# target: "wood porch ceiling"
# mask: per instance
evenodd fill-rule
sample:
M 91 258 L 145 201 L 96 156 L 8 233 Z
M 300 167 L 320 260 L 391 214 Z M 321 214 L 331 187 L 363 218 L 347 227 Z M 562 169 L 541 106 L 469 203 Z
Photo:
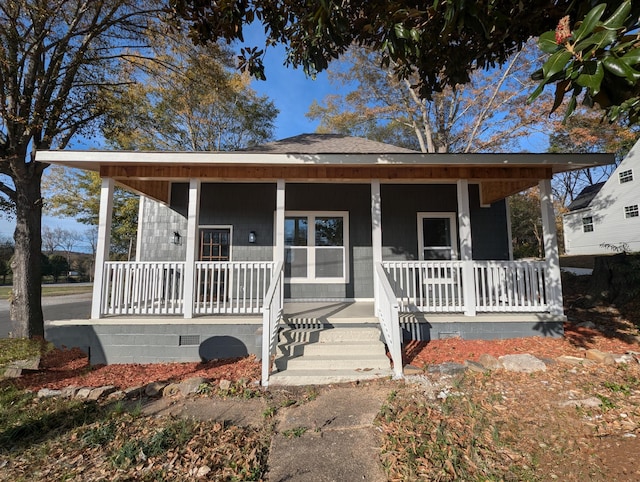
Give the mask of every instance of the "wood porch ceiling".
M 140 193 L 165 203 L 169 201 L 169 187 L 171 181 L 186 181 L 191 178 L 198 178 L 210 181 L 275 181 L 279 179 L 296 182 L 323 181 L 361 182 L 376 179 L 384 181 L 410 182 L 466 179 L 481 184 L 481 201 L 486 205 L 536 185 L 540 179 L 551 179 L 553 172 L 552 166 L 500 165 L 433 165 L 427 166 L 405 165 L 377 165 L 367 166 L 333 165 L 299 165 L 293 166 L 269 165 L 180 164 L 176 165 L 120 164 L 102 164 L 100 168 L 100 176 L 113 178 L 120 184 Z

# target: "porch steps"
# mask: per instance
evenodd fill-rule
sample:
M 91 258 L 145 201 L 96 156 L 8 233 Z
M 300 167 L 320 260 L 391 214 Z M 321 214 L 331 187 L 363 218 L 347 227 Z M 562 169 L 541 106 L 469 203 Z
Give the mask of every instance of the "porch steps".
M 338 383 L 392 376 L 390 361 L 385 352 L 385 346 L 381 339 L 380 329 L 375 325 L 368 324 L 354 325 L 335 325 L 320 323 L 296 325 L 292 322 L 280 334 L 280 340 L 275 364 L 276 372 L 270 376 L 270 385 L 300 385 Z

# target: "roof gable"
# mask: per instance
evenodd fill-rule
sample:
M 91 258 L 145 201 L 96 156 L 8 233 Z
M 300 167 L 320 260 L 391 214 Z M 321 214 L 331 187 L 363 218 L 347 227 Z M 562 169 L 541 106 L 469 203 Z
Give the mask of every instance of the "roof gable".
M 606 182 L 601 182 L 590 186 L 585 187 L 574 200 L 570 203 L 568 207 L 569 211 L 573 211 L 581 209 L 588 207 L 591 202 L 601 190 L 605 183 Z

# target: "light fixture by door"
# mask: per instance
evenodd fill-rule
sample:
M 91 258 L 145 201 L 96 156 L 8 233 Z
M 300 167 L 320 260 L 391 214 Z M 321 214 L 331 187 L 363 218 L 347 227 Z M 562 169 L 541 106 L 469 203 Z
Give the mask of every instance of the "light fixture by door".
M 249 234 L 248 238 L 248 242 L 252 244 L 256 242 L 256 240 L 257 236 L 255 231 L 250 231 Z
M 178 245 L 182 245 L 182 238 L 181 234 L 177 231 L 174 231 L 172 240 L 173 244 Z

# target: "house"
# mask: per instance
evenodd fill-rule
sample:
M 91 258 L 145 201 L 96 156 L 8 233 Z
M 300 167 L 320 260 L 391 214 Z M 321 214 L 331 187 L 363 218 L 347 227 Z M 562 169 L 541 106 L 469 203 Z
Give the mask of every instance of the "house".
M 611 175 L 607 181 L 586 187 L 568 207 L 569 211 L 563 215 L 563 224 L 566 255 L 579 255 L 609 254 L 621 250 L 632 252 L 640 251 L 640 140 L 634 146 Z
M 364 338 L 384 341 L 383 349 L 388 351 L 396 377 L 402 375 L 402 343 L 409 337 L 424 340 L 454 336 L 488 339 L 535 335 L 561 336 L 564 317 L 550 181 L 553 173 L 613 162 L 609 155 L 513 154 L 425 154 L 359 138 L 307 134 L 236 152 L 146 152 L 38 151 L 38 161 L 97 171 L 102 177 L 99 236 L 91 320 L 50 324 L 46 337 L 58 344 L 87 347 L 93 363 L 144 362 L 204 359 L 255 353 L 263 363 L 262 383 L 266 385 L 273 376 L 273 358 L 287 328 L 305 329 L 303 348 L 291 333 L 287 354 L 293 358 L 330 329 L 349 328 L 336 338 L 344 342 L 375 326 L 375 333 Z M 506 196 L 536 185 L 540 186 L 545 250 L 545 261 L 516 261 L 512 260 Z M 153 217 L 153 223 L 141 222 L 136 262 L 109 261 L 109 239 L 113 189 L 116 182 L 145 196 L 141 208 L 142 218 Z M 358 350 L 354 346 L 337 345 L 334 354 L 314 357 L 324 368 Z M 293 371 L 293 361 L 283 369 Z

